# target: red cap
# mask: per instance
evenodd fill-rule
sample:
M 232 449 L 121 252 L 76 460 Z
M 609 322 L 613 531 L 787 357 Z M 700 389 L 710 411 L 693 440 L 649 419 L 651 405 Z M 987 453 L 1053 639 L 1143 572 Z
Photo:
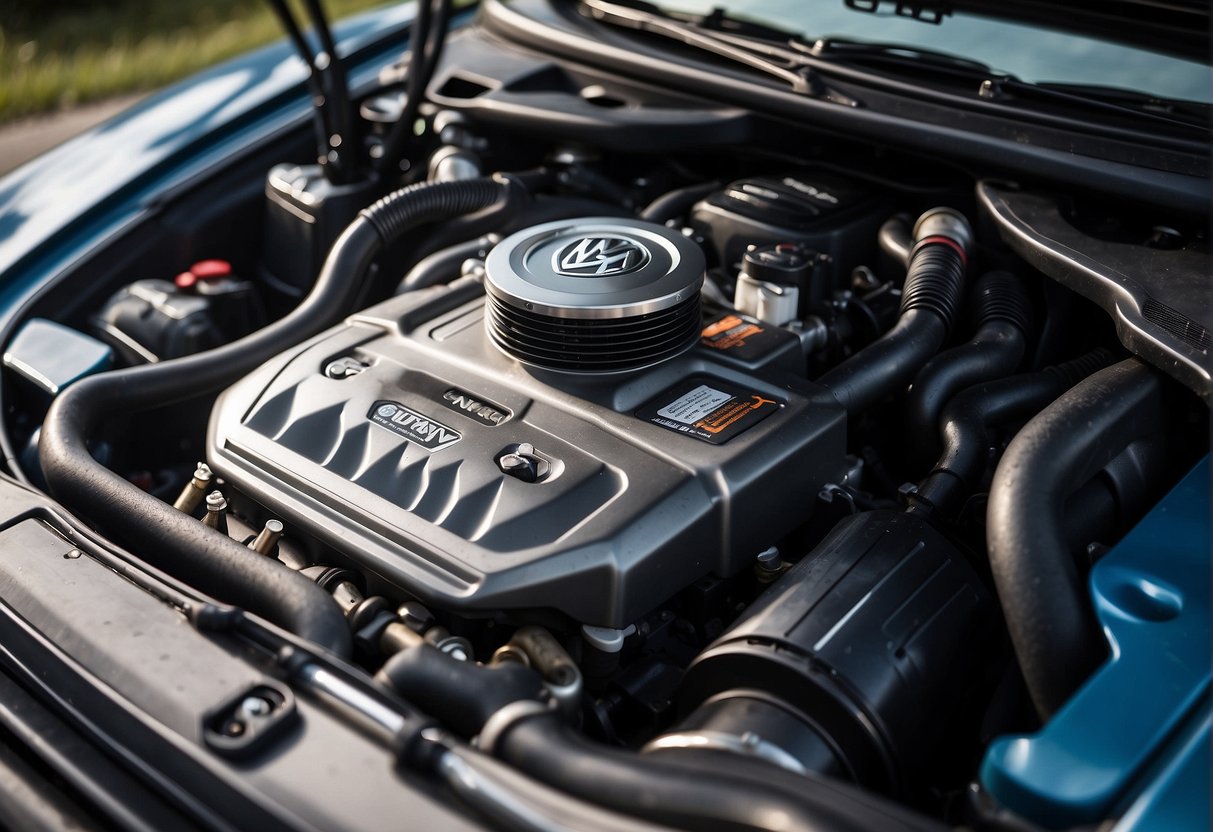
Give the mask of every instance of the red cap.
M 232 274 L 232 266 L 228 261 L 217 259 L 206 259 L 192 265 L 189 270 L 178 275 L 174 280 L 175 285 L 182 290 L 187 290 L 191 288 L 200 280 L 211 280 L 227 277 Z

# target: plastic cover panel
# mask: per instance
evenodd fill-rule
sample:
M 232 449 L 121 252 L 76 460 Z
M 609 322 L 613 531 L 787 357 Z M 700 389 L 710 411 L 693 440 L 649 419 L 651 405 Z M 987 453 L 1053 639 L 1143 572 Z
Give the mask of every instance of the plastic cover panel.
M 411 293 L 387 302 L 284 354 L 225 393 L 212 415 L 207 455 L 218 472 L 289 522 L 319 537 L 363 567 L 431 603 L 466 612 L 552 607 L 588 624 L 623 626 L 708 572 L 728 574 L 749 566 L 757 553 L 804 521 L 815 493 L 841 472 L 846 414 L 826 391 L 799 378 L 755 380 L 693 352 L 639 374 L 592 379 L 527 370 L 492 347 L 484 331 L 482 291 L 475 285 Z M 780 402 L 778 410 L 719 446 L 682 436 L 633 415 L 642 405 L 696 373 Z M 549 469 L 545 478 L 531 483 L 503 473 L 496 460 L 522 443 L 530 443 Z M 339 379 L 324 372 L 336 360 L 359 370 Z

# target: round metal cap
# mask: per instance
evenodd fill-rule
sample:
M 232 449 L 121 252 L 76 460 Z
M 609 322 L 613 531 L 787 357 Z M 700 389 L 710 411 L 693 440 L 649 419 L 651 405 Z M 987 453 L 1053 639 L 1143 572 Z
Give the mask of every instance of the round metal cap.
M 523 310 L 563 318 L 623 318 L 666 310 L 697 294 L 704 280 L 705 261 L 701 249 L 682 234 L 653 223 L 628 219 L 595 217 L 546 223 L 511 235 L 494 247 L 486 261 L 486 290 L 498 300 Z
M 512 235 L 495 246 L 486 260 L 486 325 L 492 341 L 502 351 L 527 364 L 552 369 L 582 372 L 619 372 L 651 365 L 683 352 L 697 340 L 700 328 L 700 292 L 704 279 L 704 255 L 698 246 L 681 234 L 654 223 L 619 218 L 587 218 L 546 223 Z

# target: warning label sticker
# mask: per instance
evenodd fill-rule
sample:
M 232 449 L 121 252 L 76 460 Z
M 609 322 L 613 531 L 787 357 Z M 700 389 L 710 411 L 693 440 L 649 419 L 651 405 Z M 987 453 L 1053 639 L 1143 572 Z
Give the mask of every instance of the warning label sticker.
M 722 444 L 762 420 L 782 406 L 776 399 L 712 378 L 701 377 L 689 379 L 655 398 L 636 412 L 636 416 L 668 429 L 714 444 Z
M 707 347 L 720 350 L 727 350 L 736 349 L 744 346 L 748 340 L 762 334 L 765 330 L 756 321 L 745 319 L 735 314 L 726 314 L 703 329 L 701 335 L 701 342 Z
M 731 398 L 730 394 L 712 388 L 706 385 L 699 386 L 657 411 L 660 416 L 672 419 L 684 424 L 691 424 L 712 413 L 718 406 Z
M 705 348 L 717 351 L 743 361 L 756 361 L 781 348 L 788 349 L 789 341 L 796 342 L 796 336 L 779 328 L 766 327 L 754 318 L 731 312 L 719 316 L 709 322 L 701 332 L 700 345 Z

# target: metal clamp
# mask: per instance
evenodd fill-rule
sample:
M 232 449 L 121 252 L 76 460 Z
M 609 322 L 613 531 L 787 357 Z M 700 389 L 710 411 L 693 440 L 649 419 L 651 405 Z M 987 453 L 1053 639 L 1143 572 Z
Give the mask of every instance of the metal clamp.
M 718 750 L 741 755 L 759 758 L 797 774 L 805 775 L 809 773 L 802 763 L 787 751 L 751 731 L 746 732 L 739 736 L 719 731 L 704 730 L 693 732 L 669 734 L 656 738 L 641 748 L 641 753 L 671 749 L 703 749 Z
M 509 703 L 491 715 L 485 723 L 473 744 L 480 750 L 487 754 L 493 754 L 497 742 L 514 724 L 524 719 L 543 714 L 551 713 L 554 709 L 555 702 L 544 703 L 534 700 L 525 699 Z

